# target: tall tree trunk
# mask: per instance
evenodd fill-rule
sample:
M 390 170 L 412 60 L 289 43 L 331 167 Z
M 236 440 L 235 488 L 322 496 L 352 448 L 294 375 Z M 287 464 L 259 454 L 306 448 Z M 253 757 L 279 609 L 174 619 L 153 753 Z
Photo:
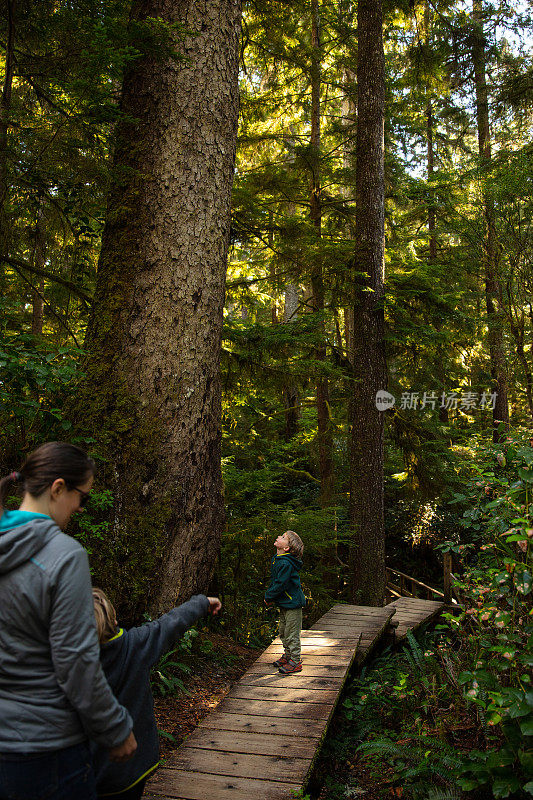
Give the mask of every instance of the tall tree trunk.
M 7 0 L 7 24 L 4 79 L 0 101 L 0 257 L 9 254 L 8 216 L 6 206 L 8 195 L 8 138 L 9 118 L 11 107 L 12 89 L 14 70 L 15 7 L 15 0 Z M 0 262 L 0 285 L 4 285 L 4 264 Z
M 432 181 L 434 173 L 434 139 L 433 128 L 434 124 L 432 102 L 429 98 L 426 105 L 427 144 L 427 164 L 428 182 Z M 433 199 L 431 197 L 428 206 L 428 224 L 429 246 L 429 257 L 430 261 L 434 262 L 437 255 L 436 228 L 436 211 Z
M 354 134 L 356 122 L 356 108 L 352 98 L 352 94 L 356 85 L 356 75 L 346 66 L 343 74 L 344 92 L 342 107 L 343 126 L 345 133 L 343 144 L 343 169 L 349 170 L 353 169 L 355 152 L 354 141 Z M 348 302 L 343 309 L 345 348 L 346 357 L 350 362 L 353 355 L 353 335 L 354 323 L 353 316 L 354 312 L 352 300 L 352 292 L 349 292 Z M 355 239 L 354 218 L 348 215 L 346 219 L 345 230 L 345 236 L 351 240 Z M 352 193 L 352 185 L 346 181 L 342 191 L 343 196 L 346 200 Z
M 285 438 L 288 442 L 298 432 L 300 412 L 300 402 L 298 386 L 296 381 L 290 374 L 285 380 L 283 390 L 283 394 L 285 410 Z M 283 323 L 295 322 L 298 316 L 299 302 L 299 297 L 298 286 L 292 283 L 286 284 L 284 295 L 284 304 Z
M 498 260 L 494 203 L 486 184 L 483 185 L 483 198 L 485 225 L 485 239 L 483 251 L 489 351 L 492 377 L 497 395 L 493 413 L 493 441 L 497 442 L 505 438 L 509 425 L 507 365 L 504 342 L 504 315 L 501 284 L 498 272 Z M 482 0 L 473 0 L 473 15 L 474 25 L 472 51 L 474 69 L 475 91 L 479 154 L 482 168 L 490 169 L 491 160 L 491 145 L 488 96 L 486 77 L 485 39 L 484 34 Z M 505 423 L 503 431 L 497 430 L 501 422 Z
M 353 578 L 352 597 L 355 602 L 370 605 L 381 605 L 384 597 L 385 580 L 384 511 L 383 479 L 384 437 L 383 413 L 377 410 L 375 400 L 377 391 L 386 387 L 384 340 L 384 118 L 385 98 L 381 0 L 359 0 L 357 18 L 358 34 L 356 183 L 356 247 L 354 263 L 356 273 L 365 272 L 367 277 L 359 281 L 356 291 L 354 318 L 354 395 L 352 407 L 350 460 L 350 513 L 352 528 L 351 562 Z
M 311 0 L 311 138 L 310 218 L 318 241 L 321 237 L 321 221 L 322 213 L 320 191 L 320 117 L 321 58 L 319 21 L 319 0 Z M 320 500 L 323 507 L 331 504 L 333 493 L 333 480 L 332 438 L 329 403 L 329 387 L 327 378 L 319 374 L 316 389 L 320 482 Z M 322 265 L 318 259 L 313 265 L 311 271 L 312 307 L 314 312 L 323 315 L 318 330 L 320 341 L 314 353 L 319 364 L 326 360 L 325 325 L 323 317 L 325 306 L 325 296 Z
M 43 207 L 41 202 L 38 209 L 34 237 L 34 242 L 33 265 L 39 269 L 43 269 L 45 265 L 45 240 L 43 224 Z M 44 277 L 38 283 L 38 291 L 33 291 L 32 302 L 32 334 L 38 337 L 42 336 L 43 330 L 44 306 L 43 298 L 44 288 Z
M 522 307 L 519 312 L 514 302 L 511 292 L 508 287 L 508 314 L 510 330 L 513 338 L 515 342 L 515 346 L 518 359 L 522 366 L 526 382 L 526 395 L 528 403 L 529 414 L 533 422 L 533 375 L 527 357 L 524 346 L 525 336 L 525 316 Z
M 111 584 L 130 594 L 131 609 L 145 605 L 148 592 L 155 613 L 207 588 L 215 565 L 224 518 L 220 456 L 221 436 L 221 392 L 219 372 L 223 305 L 238 111 L 238 40 L 240 21 L 240 0 L 212 0 L 207 5 L 188 0 L 139 0 L 133 4 L 132 21 L 160 18 L 168 24 L 180 23 L 190 34 L 175 49 L 185 60 L 164 56 L 146 56 L 134 64 L 124 79 L 122 105 L 124 116 L 117 129 L 114 171 L 99 264 L 94 310 L 87 335 L 87 378 L 78 408 L 100 446 L 114 490 L 110 542 L 122 567 L 118 575 L 108 574 Z M 103 558 L 99 563 L 99 575 L 106 570 Z M 146 578 L 139 583 L 138 573 L 141 568 Z

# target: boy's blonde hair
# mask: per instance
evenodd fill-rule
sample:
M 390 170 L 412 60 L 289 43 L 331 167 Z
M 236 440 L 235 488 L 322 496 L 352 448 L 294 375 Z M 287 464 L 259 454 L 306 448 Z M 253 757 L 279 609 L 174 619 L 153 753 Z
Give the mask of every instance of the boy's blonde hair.
M 108 597 L 100 588 L 94 587 L 92 591 L 94 606 L 94 610 L 98 636 L 100 643 L 105 643 L 115 636 L 117 631 L 117 622 L 115 609 Z
M 296 532 L 288 529 L 285 533 L 288 539 L 290 548 L 289 552 L 297 558 L 301 559 L 304 551 L 304 545 L 301 539 Z

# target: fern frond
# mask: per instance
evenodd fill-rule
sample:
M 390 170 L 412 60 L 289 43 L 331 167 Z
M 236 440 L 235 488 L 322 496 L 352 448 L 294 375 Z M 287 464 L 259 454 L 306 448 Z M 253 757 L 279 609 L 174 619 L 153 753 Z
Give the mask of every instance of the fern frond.
M 461 800 L 462 796 L 459 790 L 452 788 L 448 788 L 446 789 L 435 789 L 431 790 L 427 796 L 427 800 Z

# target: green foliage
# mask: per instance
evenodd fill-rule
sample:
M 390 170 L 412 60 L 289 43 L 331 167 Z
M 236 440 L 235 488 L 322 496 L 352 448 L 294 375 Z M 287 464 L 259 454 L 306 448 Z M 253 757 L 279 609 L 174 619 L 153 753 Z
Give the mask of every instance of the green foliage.
M 464 494 L 456 495 L 453 502 L 467 504 L 463 513 L 462 524 L 473 553 L 468 557 L 468 565 L 456 588 L 465 608 L 461 614 L 449 614 L 448 621 L 467 645 L 470 663 L 458 676 L 458 682 L 464 689 L 467 700 L 475 706 L 484 728 L 488 748 L 484 751 L 473 751 L 463 766 L 459 784 L 468 790 L 490 785 L 495 798 L 504 798 L 525 791 L 533 776 L 533 690 L 530 670 L 533 665 L 533 575 L 530 467 L 533 463 L 533 450 L 528 437 L 517 435 L 508 438 L 503 446 L 479 447 L 476 468 L 477 478 L 466 485 Z M 450 544 L 448 548 L 464 554 L 466 544 Z
M 445 614 L 436 631 L 420 640 L 409 634 L 401 653 L 386 652 L 355 679 L 343 704 L 344 723 L 336 739 L 328 747 L 342 761 L 358 759 L 383 785 L 403 787 L 404 797 L 426 799 L 431 785 L 438 794 L 482 798 L 486 797 L 524 799 L 531 795 L 533 775 L 533 689 L 530 670 L 533 665 L 533 606 L 531 542 L 532 537 L 529 467 L 533 462 L 533 452 L 528 433 L 515 433 L 501 446 L 471 440 L 470 477 L 451 500 L 451 508 L 458 509 L 459 535 L 440 547 L 456 558 L 456 590 L 463 605 Z
M 193 644 L 199 633 L 194 627 L 185 632 L 177 643 L 176 647 L 164 654 L 151 673 L 151 684 L 153 692 L 162 696 L 177 696 L 181 694 L 189 694 L 183 681 L 183 676 L 191 673 L 191 667 L 188 661 L 193 649 Z
M 73 389 L 79 370 L 77 362 L 81 352 L 72 346 L 56 347 L 25 333 L 11 335 L 1 328 L 0 333 L 0 450 L 2 454 L 0 460 L 4 471 L 20 464 L 22 452 L 26 452 L 43 439 L 61 439 L 70 436 L 71 422 L 65 418 L 62 408 L 65 395 Z

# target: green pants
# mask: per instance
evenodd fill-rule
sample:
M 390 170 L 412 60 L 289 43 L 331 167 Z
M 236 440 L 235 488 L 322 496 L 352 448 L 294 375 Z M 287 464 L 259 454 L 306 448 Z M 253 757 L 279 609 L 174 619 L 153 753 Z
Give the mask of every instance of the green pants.
M 279 635 L 283 644 L 286 656 L 297 662 L 300 662 L 301 652 L 300 636 L 302 627 L 302 608 L 288 609 L 280 608 L 279 627 Z

